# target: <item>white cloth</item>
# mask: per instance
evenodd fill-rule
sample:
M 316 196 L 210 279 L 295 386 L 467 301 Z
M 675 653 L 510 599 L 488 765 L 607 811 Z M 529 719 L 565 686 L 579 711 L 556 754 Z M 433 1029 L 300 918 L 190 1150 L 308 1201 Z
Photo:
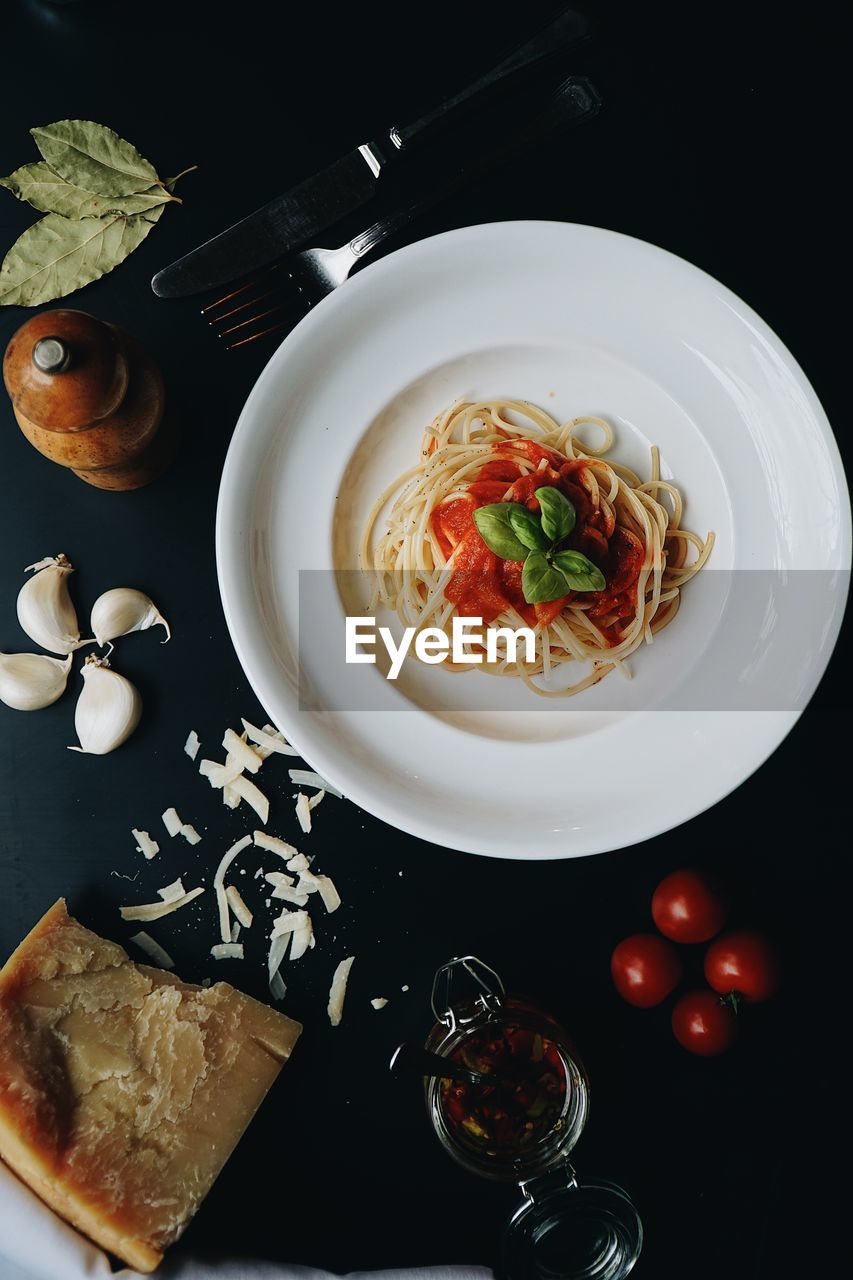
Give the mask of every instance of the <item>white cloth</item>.
M 106 1280 L 114 1274 L 117 1280 L 143 1280 L 139 1273 L 126 1269 L 112 1274 L 106 1256 L 49 1209 L 0 1161 L 0 1280 Z M 333 1280 L 328 1273 L 313 1269 L 253 1260 L 234 1259 L 205 1262 L 177 1257 L 171 1260 L 168 1255 L 156 1275 L 159 1280 Z M 368 1273 L 349 1273 L 349 1280 L 367 1280 L 371 1276 L 384 1280 L 492 1280 L 492 1272 L 485 1268 L 448 1266 Z

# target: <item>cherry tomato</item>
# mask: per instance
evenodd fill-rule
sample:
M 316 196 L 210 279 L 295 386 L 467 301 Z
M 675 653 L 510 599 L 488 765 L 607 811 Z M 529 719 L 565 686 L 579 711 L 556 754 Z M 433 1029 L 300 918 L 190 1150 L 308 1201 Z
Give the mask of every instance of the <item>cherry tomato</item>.
M 657 928 L 671 940 L 682 943 L 702 943 L 714 937 L 724 926 L 728 913 L 727 899 L 714 877 L 705 872 L 693 869 L 682 869 L 667 875 L 657 886 L 652 899 L 652 915 Z
M 635 934 L 625 939 L 616 946 L 611 956 L 611 972 L 616 991 L 629 1003 L 640 1008 L 649 1008 L 659 1004 L 671 993 L 681 979 L 682 969 L 680 958 L 672 945 L 655 934 Z
M 711 944 L 705 956 L 704 970 L 707 981 L 714 990 L 724 996 L 734 994 L 751 1003 L 766 1000 L 775 993 L 779 985 L 780 969 L 777 953 L 771 943 L 761 934 L 751 930 L 735 930 L 722 935 Z
M 714 1056 L 723 1052 L 730 1047 L 735 1037 L 737 1024 L 736 1016 L 730 1007 L 722 1001 L 719 995 L 709 990 L 695 990 L 687 993 L 678 1000 L 672 1012 L 672 1028 L 676 1039 L 688 1051 L 701 1056 Z

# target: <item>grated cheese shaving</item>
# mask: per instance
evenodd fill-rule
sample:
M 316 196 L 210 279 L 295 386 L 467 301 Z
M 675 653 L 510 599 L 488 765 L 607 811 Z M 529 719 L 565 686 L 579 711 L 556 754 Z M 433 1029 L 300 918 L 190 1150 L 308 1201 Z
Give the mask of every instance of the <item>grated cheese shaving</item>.
M 224 880 L 226 872 L 238 854 L 252 843 L 251 837 L 247 835 L 233 844 L 225 854 L 220 862 L 214 877 L 213 885 L 217 900 L 219 914 L 220 934 L 223 943 L 228 943 L 230 939 L 230 925 L 228 901 L 224 887 Z
M 293 783 L 316 787 L 331 794 L 338 798 L 343 799 L 343 794 L 318 773 L 312 770 L 290 769 L 289 774 L 290 779 Z
M 370 1003 L 373 1008 L 378 1011 L 386 1007 L 388 1003 L 388 999 L 381 997 L 371 999 Z
M 217 960 L 228 959 L 238 959 L 242 960 L 244 957 L 243 943 L 228 942 L 212 945 L 210 952 L 211 956 Z
M 169 836 L 173 838 L 178 835 L 183 824 L 174 807 L 166 810 L 161 816 Z
M 156 965 L 166 970 L 174 969 L 174 961 L 159 943 L 143 930 L 131 936 L 130 941 L 134 942 Z
M 297 851 L 295 847 L 283 840 L 269 835 L 262 831 L 254 831 L 253 836 L 254 844 L 258 847 L 277 854 L 284 858 L 297 856 Z
M 223 788 L 223 803 L 228 807 L 232 809 L 238 808 L 241 802 L 241 797 L 239 793 L 235 788 L 233 783 L 228 783 Z
M 154 858 L 159 851 L 159 846 L 155 840 L 153 840 L 147 832 L 133 828 L 132 833 L 137 843 L 137 850 L 144 855 L 146 859 L 150 860 Z
M 258 729 L 243 718 L 242 722 L 245 732 L 252 743 L 259 749 L 257 753 L 264 759 L 270 755 L 276 753 L 292 756 L 298 756 L 298 752 L 288 744 L 284 737 L 276 730 L 269 725 L 262 729 Z
M 158 895 L 163 901 L 167 902 L 174 901 L 185 895 L 186 891 L 181 879 L 179 878 L 169 885 L 157 890 Z
M 194 762 L 200 748 L 200 740 L 195 730 L 191 730 L 184 745 L 184 751 Z
M 190 845 L 195 845 L 201 842 L 202 837 L 191 824 L 183 824 L 180 829 L 180 833 Z
M 238 797 L 237 804 L 241 798 L 246 800 L 256 813 L 262 822 L 266 823 L 269 815 L 269 801 L 259 788 L 242 774 L 225 791 L 231 791 Z
M 305 917 L 300 927 L 293 932 L 290 950 L 290 960 L 294 961 L 302 957 L 309 947 L 313 946 L 313 926 L 309 916 L 304 912 L 298 912 Z
M 241 768 L 246 770 L 255 775 L 263 765 L 263 758 L 241 737 L 230 728 L 226 730 L 222 741 L 222 745 L 235 762 L 240 764 Z
M 186 893 L 183 897 L 171 900 L 133 906 L 120 907 L 120 913 L 123 919 L 149 921 L 157 919 L 185 906 L 204 892 L 204 887 L 200 886 Z
M 246 904 L 236 887 L 232 885 L 227 887 L 225 891 L 228 904 L 240 925 L 245 928 L 251 927 L 253 920 L 253 914 Z
M 295 883 L 293 877 L 281 872 L 273 872 L 265 873 L 261 872 L 268 883 L 280 888 L 291 888 Z
M 327 794 L 325 790 L 321 789 L 311 796 L 308 803 L 309 810 L 313 811 L 323 800 Z
M 307 912 L 303 910 L 291 911 L 284 909 L 273 923 L 273 928 L 270 936 L 272 940 L 284 934 L 293 933 L 304 929 L 310 922 Z
M 215 789 L 223 788 L 240 776 L 242 770 L 238 764 L 231 762 L 221 763 L 207 759 L 202 759 L 199 768 L 199 772 L 202 776 L 207 778 L 211 786 Z
M 298 873 L 307 870 L 310 864 L 306 855 L 299 853 L 287 862 L 287 870 Z
M 318 878 L 319 882 L 318 888 L 320 897 L 326 909 L 327 913 L 331 914 L 338 909 L 341 904 L 341 899 L 336 887 L 330 877 L 326 876 L 322 876 Z
M 299 791 L 297 796 L 295 808 L 296 815 L 301 827 L 302 831 L 307 834 L 311 831 L 311 811 L 307 795 Z
M 279 972 L 275 972 L 269 982 L 269 990 L 274 999 L 281 1000 L 286 996 L 287 988 Z
M 279 969 L 286 953 L 290 940 L 291 935 L 288 933 L 283 933 L 271 938 L 271 942 L 268 954 L 268 971 L 271 981 Z
M 339 963 L 334 973 L 330 989 L 327 1010 L 331 1026 L 337 1026 L 341 1023 L 348 979 L 355 957 L 349 957 Z

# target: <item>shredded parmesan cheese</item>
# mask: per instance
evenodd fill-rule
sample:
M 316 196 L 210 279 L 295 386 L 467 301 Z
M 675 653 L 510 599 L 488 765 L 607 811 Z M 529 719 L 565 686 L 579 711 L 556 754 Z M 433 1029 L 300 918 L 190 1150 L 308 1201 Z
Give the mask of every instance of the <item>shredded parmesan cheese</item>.
M 223 738 L 222 745 L 235 762 L 239 763 L 242 769 L 248 770 L 251 774 L 257 774 L 263 763 L 263 758 L 241 737 L 240 737 L 231 728 L 227 729 Z
M 200 739 L 195 731 L 191 729 L 184 746 L 184 752 L 188 755 L 191 760 L 195 760 L 200 748 Z
M 297 796 L 295 808 L 296 815 L 301 827 L 302 831 L 307 834 L 311 831 L 311 812 L 308 797 L 300 791 Z
M 241 926 L 239 921 L 235 920 L 231 929 L 231 942 L 236 943 L 239 939 L 241 932 Z
M 137 850 L 144 855 L 146 859 L 150 860 L 154 858 L 159 851 L 159 845 L 150 836 L 147 832 L 137 829 L 132 829 L 132 833 L 137 843 Z
M 311 770 L 289 769 L 290 780 L 299 785 L 312 786 L 329 793 L 338 798 L 344 798 L 341 792 L 315 771 Z
M 263 729 L 258 729 L 246 720 L 242 719 L 244 729 L 250 741 L 260 748 L 257 753 L 265 758 L 272 754 L 277 753 L 292 756 L 297 756 L 298 752 L 288 744 L 282 735 L 272 727 L 268 726 Z
M 309 810 L 313 811 L 323 800 L 327 794 L 325 790 L 322 789 L 311 796 L 308 803 Z
M 141 931 L 131 936 L 130 941 L 134 942 L 156 965 L 166 970 L 174 969 L 174 962 L 162 946 L 146 932 Z
M 242 770 L 238 764 L 225 762 L 225 764 L 203 758 L 199 766 L 199 772 L 202 776 L 207 778 L 211 786 L 215 789 L 226 787 L 242 774 Z
M 224 790 L 233 792 L 238 798 L 238 804 L 240 799 L 246 800 L 256 813 L 262 822 L 266 823 L 269 815 L 269 801 L 259 788 L 242 774 Z
M 372 998 L 370 1002 L 373 1009 L 378 1011 L 384 1008 L 388 1004 L 388 1000 L 382 997 Z
M 182 897 L 187 893 L 180 877 L 172 883 L 157 890 L 158 896 L 165 902 L 170 902 Z
M 223 788 L 223 803 L 228 807 L 232 809 L 238 808 L 241 802 L 241 796 L 232 783 L 228 783 Z
M 286 986 L 279 972 L 275 972 L 269 982 L 269 990 L 274 999 L 281 1000 L 285 997 L 287 990 Z
M 292 933 L 304 929 L 310 922 L 307 912 L 303 910 L 291 911 L 284 909 L 274 922 L 271 935 L 271 940 L 283 934 Z
M 268 971 L 271 981 L 279 969 L 286 953 L 290 940 L 291 935 L 288 933 L 284 933 L 272 937 L 268 955 Z
M 182 824 L 180 831 L 180 835 L 184 837 L 189 844 L 194 845 L 198 844 L 202 838 L 192 825 L 188 824 Z
M 210 953 L 212 957 L 218 960 L 227 959 L 238 959 L 242 960 L 244 956 L 243 944 L 230 942 L 216 944 L 211 947 Z
M 283 840 L 269 835 L 262 831 L 254 831 L 253 836 L 254 844 L 258 847 L 277 854 L 285 859 L 297 856 L 296 848 Z
M 252 925 L 253 919 L 253 914 L 246 904 L 236 887 L 232 885 L 227 887 L 225 891 L 227 902 L 242 927 L 248 928 Z
M 173 838 L 178 835 L 183 824 L 174 807 L 166 810 L 161 816 L 169 836 Z
M 349 957 L 339 963 L 334 973 L 329 994 L 327 1010 L 331 1025 L 338 1026 L 342 1019 L 346 990 L 351 968 L 355 957 Z
M 180 898 L 135 906 L 120 907 L 120 913 L 123 919 L 149 921 L 157 919 L 185 906 L 204 892 L 203 885 L 190 891 Z
M 297 912 L 296 914 L 304 916 L 304 920 L 299 927 L 293 932 L 290 950 L 290 960 L 294 961 L 302 957 L 310 946 L 314 945 L 313 927 L 309 916 L 304 912 Z
M 229 907 L 224 885 L 225 875 L 231 864 L 241 851 L 253 843 L 251 837 L 247 835 L 230 847 L 221 860 L 214 877 L 213 885 L 216 896 L 219 913 L 220 932 L 222 943 L 228 943 L 230 939 L 230 930 Z
M 341 898 L 331 878 L 324 876 L 320 876 L 319 879 L 318 889 L 320 897 L 326 909 L 327 913 L 331 914 L 338 909 L 341 904 Z
M 299 853 L 287 862 L 287 870 L 293 872 L 297 873 L 305 871 L 309 868 L 309 860 L 306 855 Z

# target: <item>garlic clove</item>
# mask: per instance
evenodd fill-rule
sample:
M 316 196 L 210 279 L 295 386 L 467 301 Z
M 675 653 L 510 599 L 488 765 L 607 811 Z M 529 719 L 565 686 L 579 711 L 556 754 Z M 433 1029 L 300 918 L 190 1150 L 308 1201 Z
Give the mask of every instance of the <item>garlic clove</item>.
M 126 588 L 114 588 L 102 594 L 93 607 L 91 617 L 91 630 L 98 644 L 104 646 L 119 637 L 133 632 L 145 630 L 160 624 L 166 629 L 166 642 L 172 637 L 169 625 L 146 594 L 136 589 Z
M 33 576 L 24 583 L 18 595 L 17 610 L 19 623 L 28 636 L 43 648 L 55 654 L 65 655 L 92 641 L 80 639 L 79 625 L 68 587 L 68 576 L 75 570 L 64 555 L 49 557 L 27 567 L 27 571 L 33 571 Z
M 138 725 L 142 708 L 141 698 L 136 688 L 129 680 L 112 670 L 107 659 L 91 655 L 86 659 L 81 672 L 84 683 L 75 711 L 75 725 L 80 745 L 68 749 L 88 754 L 105 755 L 124 743 Z
M 69 671 L 73 660 L 70 654 L 64 660 L 43 655 L 26 653 L 14 654 L 0 653 L 0 700 L 8 706 L 23 711 L 37 710 L 47 707 L 59 699 L 65 690 Z

